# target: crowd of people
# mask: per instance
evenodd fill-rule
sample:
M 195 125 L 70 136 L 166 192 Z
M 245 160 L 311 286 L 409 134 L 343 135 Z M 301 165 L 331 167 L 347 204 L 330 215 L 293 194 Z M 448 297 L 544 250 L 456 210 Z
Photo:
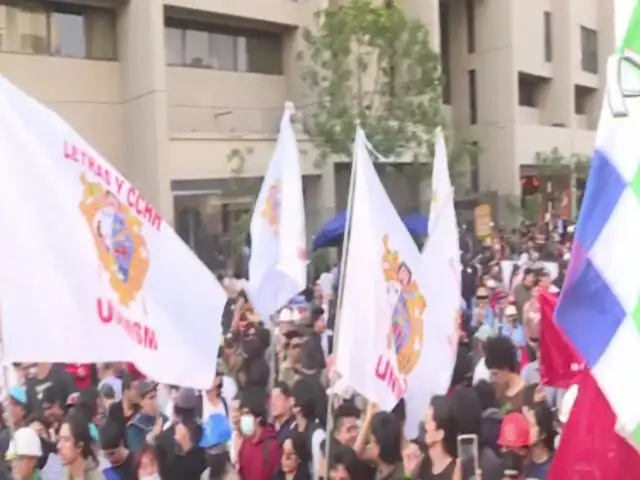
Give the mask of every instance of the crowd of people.
M 457 361 L 448 395 L 435 396 L 425 408 L 418 438 L 404 438 L 405 404 L 402 399 L 391 412 L 382 411 L 342 383 L 333 368 L 332 351 L 339 269 L 327 271 L 274 319 L 258 319 L 242 286 L 243 282 L 230 276 L 221 280 L 229 296 L 222 320 L 224 335 L 218 354 L 218 369 L 209 389 L 201 392 L 157 383 L 145 377 L 132 365 L 118 362 L 97 365 L 17 364 L 7 366 L 9 381 L 0 434 L 0 477 L 17 480 L 118 479 L 157 480 L 236 479 L 249 480 L 294 479 L 367 480 L 372 479 L 465 480 L 457 446 L 460 434 L 477 436 L 479 477 L 484 480 L 525 479 L 545 480 L 552 461 L 562 423 L 562 391 L 540 385 L 539 356 L 540 314 L 536 292 L 542 288 L 556 293 L 561 289 L 571 248 L 571 229 L 553 228 L 546 224 L 525 226 L 519 231 L 495 230 L 493 239 L 481 243 L 463 230 L 461 237 L 463 312 Z M 504 278 L 501 261 L 512 261 L 511 278 Z M 544 262 L 555 262 L 559 267 L 553 277 Z

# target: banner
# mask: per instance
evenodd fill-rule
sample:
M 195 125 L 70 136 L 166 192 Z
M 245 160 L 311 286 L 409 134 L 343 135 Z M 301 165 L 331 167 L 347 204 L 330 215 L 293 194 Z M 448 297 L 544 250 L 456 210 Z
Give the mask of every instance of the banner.
M 266 321 L 268 317 L 284 306 L 307 285 L 307 269 L 305 215 L 302 181 L 297 144 L 291 121 L 294 106 L 288 101 L 280 123 L 280 130 L 275 150 L 264 179 L 255 206 L 251 221 L 251 233 L 252 247 L 249 265 L 249 292 L 252 304 L 257 313 Z
M 0 284 L 0 298 L 6 359 L 13 362 L 50 362 L 83 363 L 118 361 L 133 362 L 142 371 L 157 381 L 197 388 L 209 388 L 214 375 L 221 332 L 221 313 L 227 298 L 215 277 L 198 259 L 141 193 L 56 114 L 21 91 L 5 79 L 0 79 Z

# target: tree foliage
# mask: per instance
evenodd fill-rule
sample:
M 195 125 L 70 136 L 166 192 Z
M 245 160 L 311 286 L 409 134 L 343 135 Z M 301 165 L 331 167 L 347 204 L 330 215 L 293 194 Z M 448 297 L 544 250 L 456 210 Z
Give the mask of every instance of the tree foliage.
M 551 177 L 570 173 L 581 179 L 586 179 L 590 168 L 590 156 L 578 153 L 565 154 L 556 147 L 548 151 L 538 151 L 535 156 L 536 165 L 540 170 L 541 177 Z
M 313 96 L 309 112 L 305 114 L 305 128 L 319 152 L 319 161 L 324 163 L 331 154 L 349 159 L 357 124 L 361 125 L 372 145 L 383 157 L 423 163 L 430 161 L 435 128 L 444 124 L 441 106 L 441 68 L 439 55 L 429 46 L 429 29 L 417 20 L 408 18 L 402 9 L 393 2 L 373 2 L 369 0 L 353 0 L 339 7 L 329 7 L 317 13 L 318 26 L 314 31 L 306 30 L 304 34 L 306 49 L 298 55 L 303 64 L 303 80 Z

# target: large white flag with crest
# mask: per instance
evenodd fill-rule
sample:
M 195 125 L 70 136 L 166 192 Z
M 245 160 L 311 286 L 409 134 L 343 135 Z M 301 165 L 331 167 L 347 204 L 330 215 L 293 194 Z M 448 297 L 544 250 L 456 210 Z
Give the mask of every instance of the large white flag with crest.
M 428 303 L 424 288 L 425 276 L 421 270 L 420 252 L 392 204 L 375 170 L 366 146 L 367 142 L 364 133 L 359 128 L 355 139 L 353 166 L 356 170 L 353 188 L 350 216 L 351 227 L 348 241 L 343 290 L 338 314 L 339 328 L 336 368 L 344 382 L 385 410 L 391 410 L 403 396 L 409 409 L 424 413 L 428 399 L 424 395 L 424 381 L 422 377 L 427 370 L 437 370 L 440 365 L 424 363 L 426 339 L 430 334 L 425 325 Z M 407 423 L 406 432 L 412 437 L 416 437 L 419 417 Z
M 221 315 L 227 297 L 215 277 L 198 259 L 141 193 L 56 114 L 21 91 L 4 78 L 0 78 L 0 284 L 0 302 L 5 360 L 13 362 L 59 362 L 82 363 L 128 361 L 157 381 L 197 388 L 209 388 L 214 377 L 221 330 Z
M 306 266 L 307 268 L 305 217 L 302 180 L 297 143 L 291 121 L 294 110 L 292 103 L 287 102 L 280 124 L 280 129 L 274 153 L 263 181 L 255 206 L 251 221 L 251 254 L 249 264 L 249 294 L 254 309 L 265 320 L 283 306 L 306 286 Z

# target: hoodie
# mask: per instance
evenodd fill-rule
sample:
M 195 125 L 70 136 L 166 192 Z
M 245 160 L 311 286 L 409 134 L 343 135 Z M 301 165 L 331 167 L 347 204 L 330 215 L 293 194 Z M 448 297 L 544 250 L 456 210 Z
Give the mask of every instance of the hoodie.
M 249 480 L 271 480 L 279 469 L 281 457 L 281 448 L 274 428 L 270 425 L 266 425 L 262 429 L 257 439 L 244 439 L 241 445 L 238 455 L 238 473 L 241 478 Z

